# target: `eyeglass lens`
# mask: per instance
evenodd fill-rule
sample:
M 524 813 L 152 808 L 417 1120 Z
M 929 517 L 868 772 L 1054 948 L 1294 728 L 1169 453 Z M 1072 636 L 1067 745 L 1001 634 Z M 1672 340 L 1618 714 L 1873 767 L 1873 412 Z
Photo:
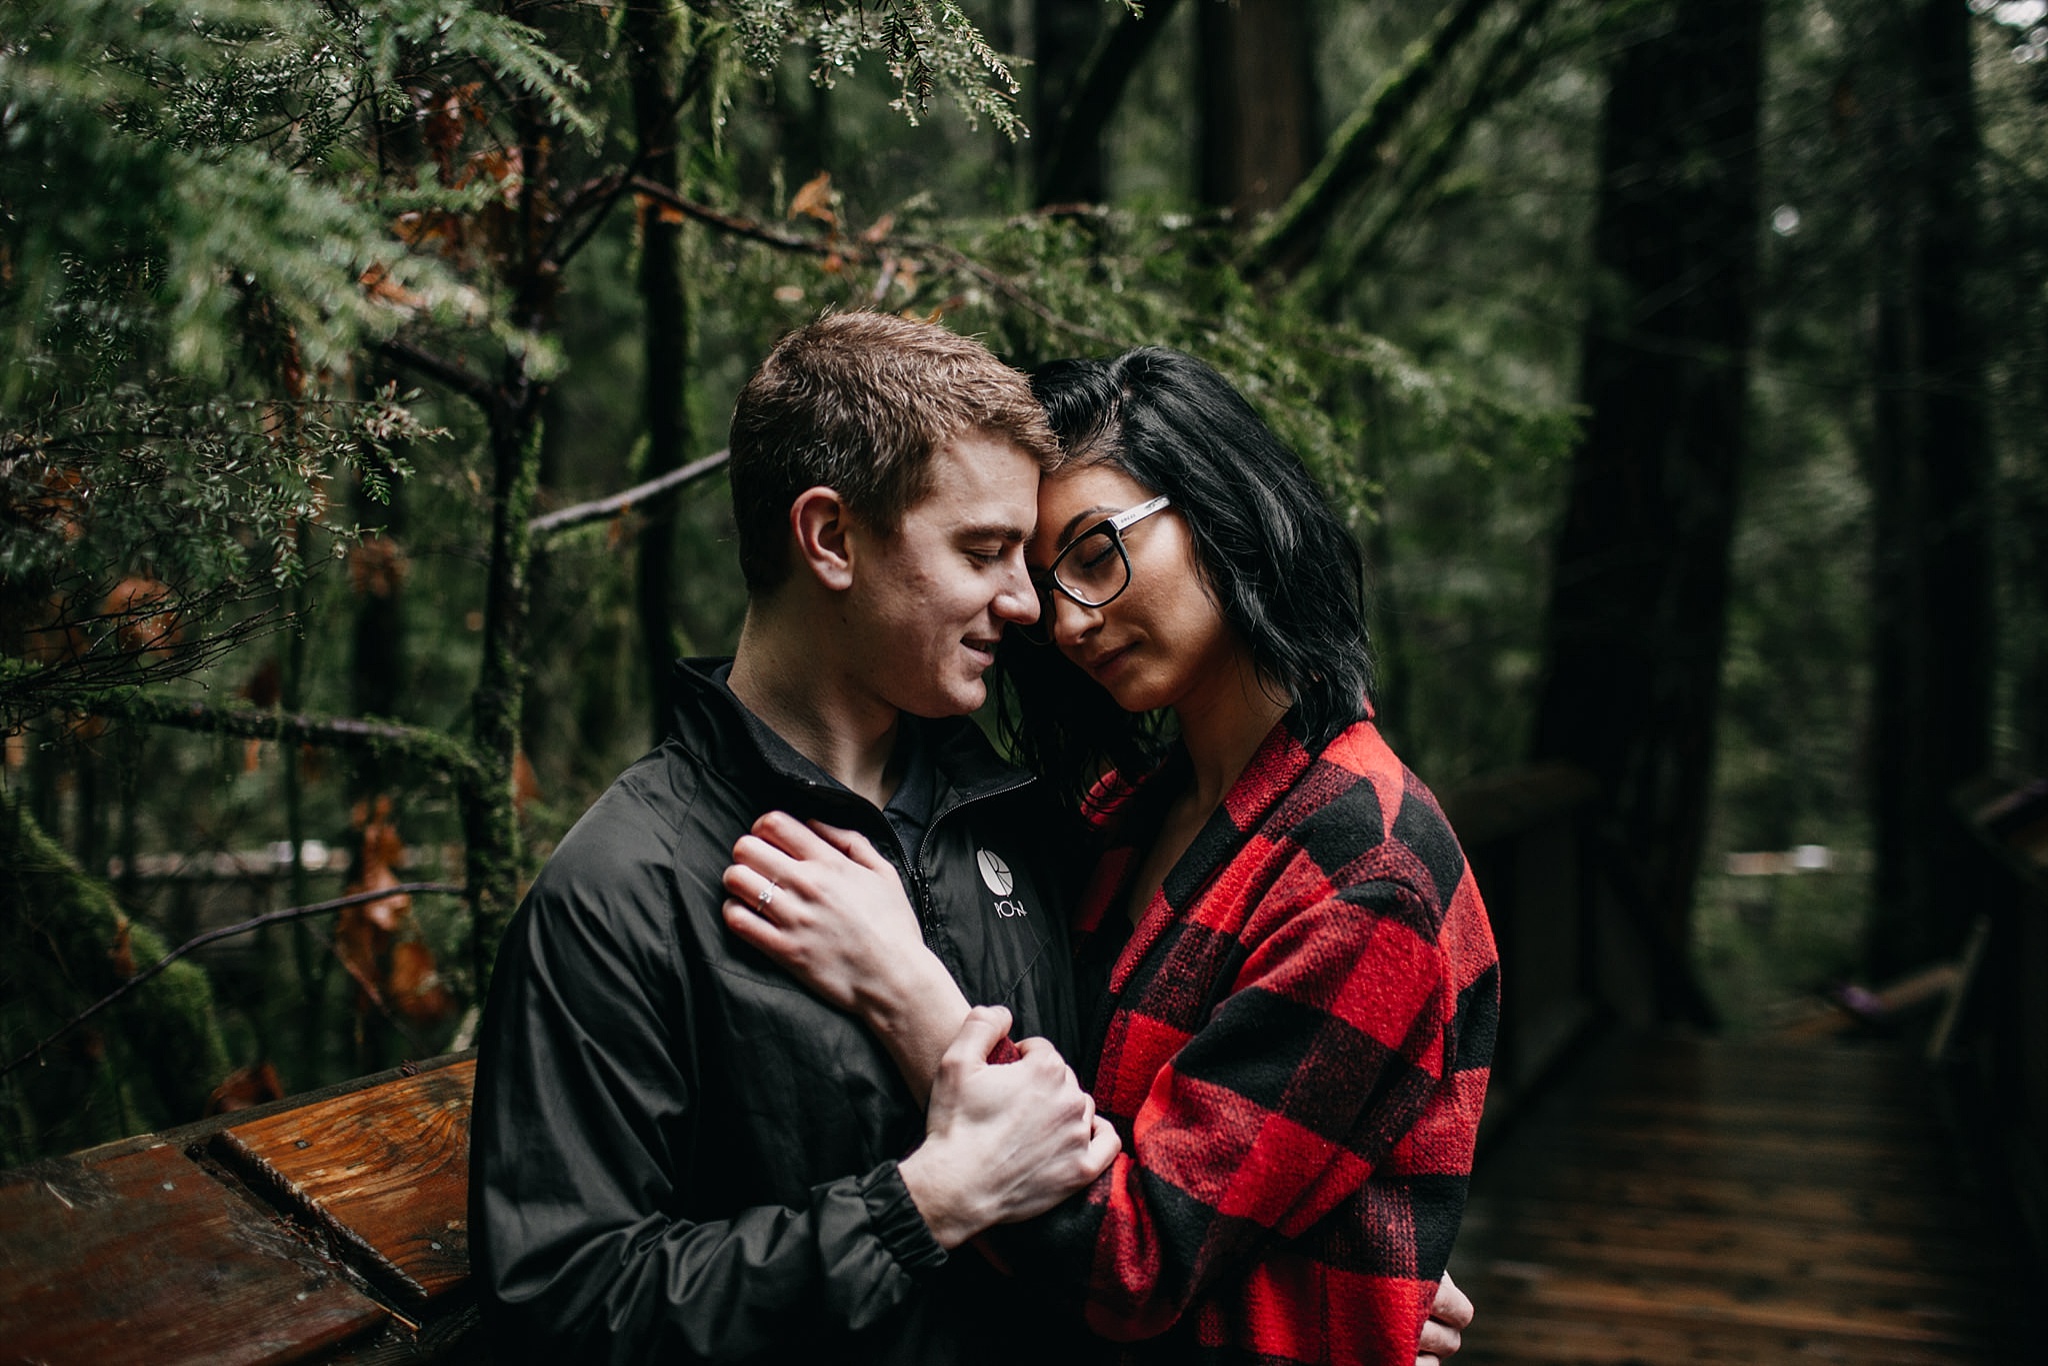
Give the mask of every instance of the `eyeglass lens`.
M 1090 606 L 1102 605 L 1122 591 L 1129 579 L 1129 563 L 1121 549 L 1120 539 L 1111 527 L 1103 525 L 1085 534 L 1066 548 L 1053 567 L 1054 578 L 1080 603 Z

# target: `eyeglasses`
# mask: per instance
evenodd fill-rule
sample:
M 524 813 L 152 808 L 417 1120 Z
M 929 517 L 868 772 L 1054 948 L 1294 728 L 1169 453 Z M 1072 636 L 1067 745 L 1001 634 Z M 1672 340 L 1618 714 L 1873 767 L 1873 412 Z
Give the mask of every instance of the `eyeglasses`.
M 1058 553 L 1046 574 L 1032 576 L 1039 597 L 1040 613 L 1034 624 L 1017 628 L 1029 640 L 1040 645 L 1050 641 L 1056 608 L 1053 594 L 1057 591 L 1084 608 L 1098 608 L 1108 604 L 1128 589 L 1132 571 L 1122 535 L 1128 528 L 1171 505 L 1169 497 L 1162 495 L 1113 515 L 1087 528 Z

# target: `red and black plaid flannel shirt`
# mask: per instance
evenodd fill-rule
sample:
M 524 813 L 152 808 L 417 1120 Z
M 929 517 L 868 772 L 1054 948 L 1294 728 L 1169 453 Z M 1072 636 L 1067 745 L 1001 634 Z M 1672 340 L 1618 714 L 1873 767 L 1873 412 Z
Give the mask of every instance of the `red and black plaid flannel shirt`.
M 1399 762 L 1367 718 L 1312 755 L 1283 723 L 1269 737 L 1150 904 L 1111 968 L 1092 1094 L 1122 1135 L 1124 1152 L 1083 1197 L 997 1238 L 999 1254 L 1025 1275 L 1049 1275 L 1082 1294 L 1088 1325 L 1111 1340 L 1153 1339 L 1132 1356 L 1173 1361 L 1354 1362 L 1409 1366 L 1461 1218 L 1498 1018 L 1498 965 L 1489 923 L 1461 849 L 1430 792 Z M 1139 849 L 1112 846 L 1087 888 L 1076 924 L 1077 954 L 1120 915 Z M 1101 822 L 1111 843 L 1150 784 L 1116 796 Z

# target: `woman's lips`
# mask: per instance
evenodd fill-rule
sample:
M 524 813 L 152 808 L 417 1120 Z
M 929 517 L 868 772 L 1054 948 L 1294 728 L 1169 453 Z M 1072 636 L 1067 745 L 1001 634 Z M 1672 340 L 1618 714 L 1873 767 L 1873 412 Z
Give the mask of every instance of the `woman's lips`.
M 1131 644 L 1116 649 L 1100 652 L 1084 661 L 1084 669 L 1098 681 L 1106 681 L 1106 676 L 1116 671 L 1127 658 L 1133 648 Z

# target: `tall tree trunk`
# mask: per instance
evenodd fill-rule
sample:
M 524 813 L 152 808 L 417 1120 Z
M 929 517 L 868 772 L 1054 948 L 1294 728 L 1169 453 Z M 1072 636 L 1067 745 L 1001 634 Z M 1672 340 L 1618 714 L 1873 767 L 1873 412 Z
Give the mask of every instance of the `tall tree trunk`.
M 524 658 L 529 608 L 530 519 L 537 489 L 541 434 L 540 389 L 525 376 L 520 359 L 507 360 L 506 395 L 490 414 L 493 520 L 481 662 L 471 704 L 477 771 L 462 794 L 466 871 L 472 914 L 471 952 L 478 1000 L 483 1000 L 498 947 L 519 898 L 521 844 L 513 782 L 523 706 Z
M 1199 195 L 1205 203 L 1253 214 L 1279 207 L 1315 164 L 1320 145 L 1314 76 L 1314 47 L 1307 7 L 1296 0 L 1240 0 L 1233 4 L 1202 3 L 1197 7 L 1200 136 Z
M 1745 447 L 1746 395 L 1757 251 L 1757 126 L 1762 67 L 1763 0 L 1668 0 L 1652 7 L 1613 61 L 1604 113 L 1594 253 L 1599 272 L 1586 329 L 1581 392 L 1591 416 L 1573 464 L 1546 625 L 1546 671 L 1538 708 L 1535 755 L 1581 765 L 1602 782 L 1595 833 L 1603 871 L 1648 950 L 1657 1011 L 1666 1018 L 1710 1023 L 1713 1015 L 1690 965 L 1690 916 L 1708 801 L 1738 475 Z
M 647 429 L 646 464 L 637 477 L 650 480 L 680 467 L 687 458 L 691 434 L 686 400 L 689 365 L 690 301 L 682 269 L 682 220 L 651 209 L 641 214 L 642 244 L 638 281 L 643 307 L 643 410 Z M 677 95 L 682 35 L 675 7 L 667 0 L 633 0 L 624 14 L 640 174 L 674 191 L 681 187 L 680 114 Z M 667 500 L 647 515 L 637 543 L 636 600 L 649 692 L 651 742 L 658 742 L 669 728 L 669 679 L 678 648 L 675 628 L 676 500 Z
M 1954 786 L 1982 772 L 1989 761 L 1993 658 L 1987 506 L 1992 459 L 1983 397 L 1984 344 L 1970 296 L 1978 249 L 1977 164 L 1980 146 L 1973 97 L 1971 14 L 1954 0 L 1921 0 L 1903 12 L 1884 9 L 1879 36 L 1897 74 L 1898 97 L 1879 113 L 1874 184 L 1880 218 L 1873 444 L 1876 697 L 1873 745 L 1877 860 L 1871 952 L 1872 972 L 1890 975 L 1956 949 L 1978 902 L 1967 880 L 1978 859 L 1948 800 Z

